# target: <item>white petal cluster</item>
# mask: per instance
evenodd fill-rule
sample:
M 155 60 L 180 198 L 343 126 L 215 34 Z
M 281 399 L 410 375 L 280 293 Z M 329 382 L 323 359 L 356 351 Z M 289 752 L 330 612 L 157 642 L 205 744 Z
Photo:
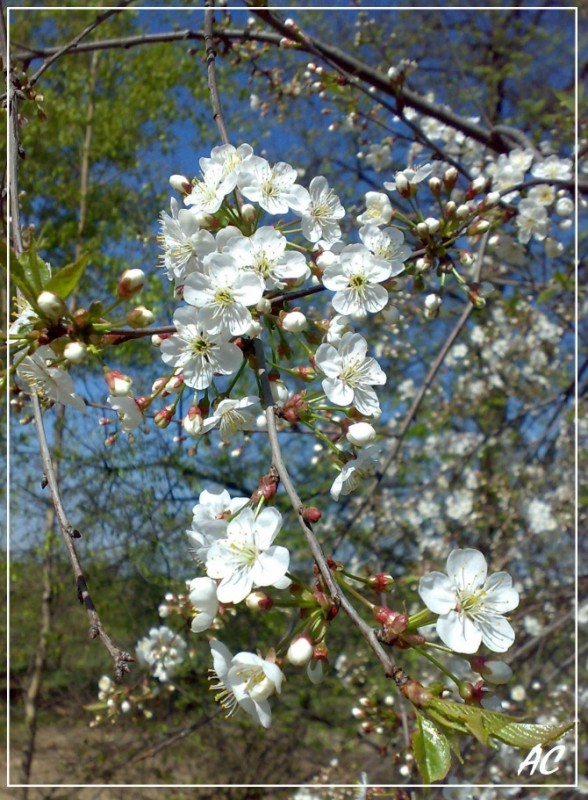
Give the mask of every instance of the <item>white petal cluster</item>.
M 138 642 L 136 648 L 137 661 L 147 664 L 150 668 L 153 675 L 161 682 L 169 681 L 176 669 L 183 661 L 187 645 L 182 637 L 166 626 L 150 629 L 149 634 Z
M 31 391 L 44 399 L 71 406 L 84 413 L 86 409 L 84 401 L 75 391 L 72 379 L 67 372 L 60 368 L 52 365 L 57 359 L 57 355 L 48 345 L 40 347 L 33 353 L 24 357 L 18 365 L 17 372 L 18 376 L 29 385 Z

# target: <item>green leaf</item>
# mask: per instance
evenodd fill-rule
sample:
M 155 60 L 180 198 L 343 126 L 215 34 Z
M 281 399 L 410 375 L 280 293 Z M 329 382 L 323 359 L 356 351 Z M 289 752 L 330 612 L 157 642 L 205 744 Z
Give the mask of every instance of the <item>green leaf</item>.
M 20 290 L 27 300 L 32 304 L 36 303 L 36 299 L 38 295 L 34 287 L 31 283 L 23 264 L 24 256 L 20 259 L 13 255 L 10 267 L 10 279 Z
M 434 781 L 443 780 L 447 775 L 451 766 L 451 758 L 450 745 L 448 739 L 434 723 L 417 713 L 417 730 L 413 738 L 413 749 L 417 765 L 424 782 L 428 784 Z
M 487 710 L 479 707 L 434 698 L 426 708 L 432 712 L 438 722 L 452 728 L 464 726 L 470 734 L 483 743 L 488 743 L 488 736 L 513 747 L 530 748 L 537 744 L 545 744 L 558 738 L 573 727 L 573 723 L 566 723 L 546 725 L 520 722 L 517 718 L 504 714 Z
M 54 274 L 45 286 L 45 290 L 52 292 L 63 300 L 65 300 L 77 286 L 87 265 L 89 258 L 88 254 L 84 254 L 74 262 L 63 267 Z

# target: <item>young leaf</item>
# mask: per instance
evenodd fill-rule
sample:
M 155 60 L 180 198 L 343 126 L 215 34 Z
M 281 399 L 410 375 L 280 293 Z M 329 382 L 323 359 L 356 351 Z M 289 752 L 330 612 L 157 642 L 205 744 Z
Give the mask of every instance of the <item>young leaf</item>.
M 504 714 L 487 710 L 479 707 L 456 703 L 451 701 L 434 698 L 426 709 L 432 711 L 439 722 L 454 728 L 456 723 L 465 726 L 471 735 L 483 743 L 488 743 L 489 736 L 513 747 L 530 748 L 537 744 L 545 744 L 558 738 L 568 730 L 573 727 L 573 723 L 566 723 L 547 725 L 520 722 L 517 718 Z
M 68 297 L 78 284 L 82 276 L 88 261 L 88 254 L 84 254 L 80 258 L 57 271 L 51 278 L 45 286 L 45 290 L 52 292 L 64 300 Z
M 450 745 L 448 739 L 434 723 L 417 713 L 417 729 L 413 738 L 413 749 L 417 765 L 424 782 L 429 783 L 445 779 L 451 767 L 451 758 Z

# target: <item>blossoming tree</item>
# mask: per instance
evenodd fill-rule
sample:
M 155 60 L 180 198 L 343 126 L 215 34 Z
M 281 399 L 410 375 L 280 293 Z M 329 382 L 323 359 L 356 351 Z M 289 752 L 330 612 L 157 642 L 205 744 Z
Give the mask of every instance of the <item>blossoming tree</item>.
M 384 784 L 445 781 L 460 755 L 458 741 L 515 749 L 551 744 L 571 728 L 571 720 L 543 716 L 533 723 L 506 712 L 493 690 L 514 674 L 506 661 L 518 634 L 513 615 L 533 584 L 525 572 L 508 566 L 523 538 L 510 504 L 535 534 L 553 530 L 552 504 L 565 506 L 565 486 L 551 486 L 550 502 L 524 490 L 527 464 L 552 450 L 566 470 L 565 423 L 555 441 L 552 432 L 575 393 L 570 336 L 570 224 L 583 157 L 557 136 L 504 124 L 501 117 L 474 117 L 412 87 L 420 66 L 407 57 L 376 68 L 361 56 L 361 44 L 380 45 L 377 22 L 356 11 L 341 19 L 355 28 L 358 54 L 330 44 L 314 31 L 312 15 L 286 19 L 269 9 L 251 7 L 249 17 L 226 11 L 220 22 L 209 3 L 197 30 L 144 33 L 141 40 L 198 40 L 206 64 L 214 145 L 193 154 L 198 166 L 190 175 L 168 174 L 172 195 L 157 224 L 158 263 L 147 278 L 168 292 L 163 323 L 157 327 L 144 268 L 121 269 L 110 299 L 91 279 L 93 267 L 81 251 L 69 265 L 48 265 L 41 236 L 21 223 L 18 162 L 21 110 L 43 102 L 38 89 L 51 66 L 86 50 L 132 47 L 132 39 L 100 40 L 94 35 L 108 15 L 97 16 L 66 48 L 34 52 L 45 59 L 36 73 L 12 71 L 9 84 L 11 261 L 16 311 L 9 326 L 10 365 L 6 380 L 18 409 L 35 422 L 42 468 L 91 630 L 110 654 L 113 675 L 101 677 L 93 724 L 152 714 L 161 686 L 180 679 L 199 642 L 207 643 L 210 687 L 227 717 L 242 711 L 261 729 L 269 728 L 297 672 L 324 699 L 335 675 L 352 694 L 367 663 L 376 676 L 356 715 L 366 736 L 396 737 L 404 727 L 409 768 L 385 774 Z M 211 456 L 210 442 L 248 462 L 237 484 L 213 474 L 210 483 L 194 487 L 190 514 L 175 521 L 185 540 L 179 577 L 158 610 L 167 623 L 144 632 L 134 650 L 115 641 L 84 576 L 77 546 L 76 502 L 60 487 L 46 433 L 51 417 L 64 405 L 85 431 L 90 416 L 116 430 L 105 441 L 110 448 L 149 453 L 148 431 L 166 434 L 196 463 Z M 318 169 L 273 157 L 279 141 L 247 137 L 232 122 L 236 101 L 223 102 L 223 75 L 216 62 L 220 46 L 238 66 L 244 63 L 268 96 L 251 93 L 249 110 L 265 119 L 283 113 L 283 97 L 322 107 L 332 148 L 356 148 L 355 183 L 339 191 L 337 156 L 324 153 Z M 153 383 L 135 388 L 148 370 L 133 375 L 133 354 L 147 343 Z M 148 675 L 139 692 L 127 683 L 137 668 Z M 250 616 L 262 621 L 251 649 Z M 509 473 L 508 453 L 517 451 L 519 469 Z M 346 636 L 353 637 L 355 653 L 345 653 Z M 402 467 L 402 447 L 412 471 Z

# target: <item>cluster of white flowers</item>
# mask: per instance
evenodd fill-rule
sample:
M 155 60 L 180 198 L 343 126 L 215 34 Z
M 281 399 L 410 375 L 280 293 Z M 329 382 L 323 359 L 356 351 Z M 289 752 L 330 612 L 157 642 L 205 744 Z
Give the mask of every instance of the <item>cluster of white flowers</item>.
M 155 678 L 162 682 L 166 682 L 170 680 L 174 672 L 184 659 L 187 645 L 184 639 L 167 626 L 162 626 L 150 629 L 149 634 L 137 643 L 136 652 L 138 660 L 148 666 Z

